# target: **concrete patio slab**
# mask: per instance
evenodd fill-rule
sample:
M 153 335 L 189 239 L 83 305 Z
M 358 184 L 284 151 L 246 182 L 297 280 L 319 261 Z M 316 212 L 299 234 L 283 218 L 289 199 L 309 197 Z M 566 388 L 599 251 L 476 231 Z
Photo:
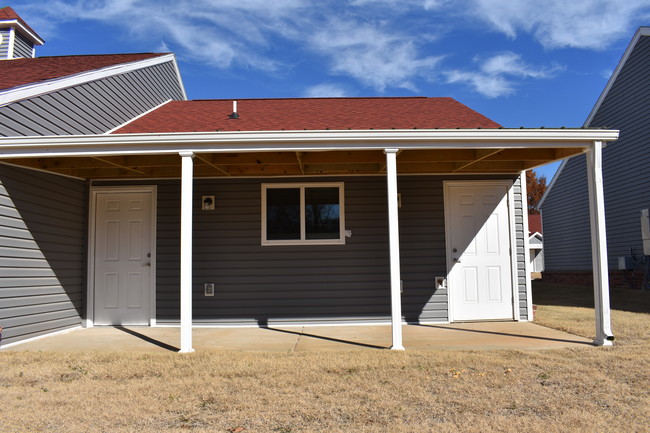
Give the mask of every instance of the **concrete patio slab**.
M 285 352 L 355 350 L 377 350 L 390 348 L 391 328 L 387 325 L 367 326 L 325 326 L 246 328 L 193 328 L 193 346 L 197 351 L 219 350 Z M 530 323 L 504 322 L 483 322 L 479 323 L 412 325 L 403 325 L 404 345 L 407 350 L 426 350 L 459 349 L 471 350 L 502 349 L 537 350 L 577 346 L 593 345 L 590 340 Z M 133 352 L 178 351 L 181 330 L 175 327 L 118 327 L 79 329 L 14 345 L 5 350 L 15 350 L 69 352 L 86 351 Z

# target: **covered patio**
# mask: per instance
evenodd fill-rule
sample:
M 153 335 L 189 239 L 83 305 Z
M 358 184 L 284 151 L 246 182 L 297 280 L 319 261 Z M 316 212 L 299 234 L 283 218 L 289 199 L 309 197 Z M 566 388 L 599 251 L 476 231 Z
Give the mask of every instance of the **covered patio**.
M 290 131 L 117 134 L 84 136 L 4 138 L 0 147 L 0 158 L 13 164 L 85 179 L 91 182 L 110 179 L 124 181 L 157 178 L 181 178 L 180 268 L 180 329 L 178 333 L 160 328 L 147 329 L 147 333 L 165 332 L 180 340 L 180 344 L 164 343 L 183 352 L 192 352 L 203 331 L 192 326 L 192 254 L 193 183 L 196 178 L 362 175 L 386 176 L 390 254 L 391 334 L 390 343 L 379 340 L 368 344 L 400 350 L 404 349 L 402 319 L 397 175 L 423 174 L 466 175 L 506 175 L 520 178 L 525 198 L 524 170 L 583 152 L 587 152 L 590 194 L 596 306 L 596 345 L 610 345 L 613 338 L 610 328 L 603 200 L 602 196 L 601 149 L 606 142 L 617 138 L 617 131 L 580 129 L 519 129 L 413 130 Z M 85 325 L 92 327 L 93 295 L 89 289 Z M 410 347 L 424 327 L 406 327 Z M 295 333 L 260 328 L 258 332 L 267 335 L 282 334 L 294 338 Z M 478 335 L 482 332 L 452 331 L 441 325 L 440 329 L 450 335 Z M 544 338 L 532 337 L 524 340 L 541 342 Z M 528 308 L 532 313 L 532 300 L 528 295 Z M 98 329 L 77 332 L 103 332 Z M 431 335 L 432 341 L 441 336 Z
M 284 352 L 373 350 L 385 350 L 391 347 L 390 333 L 387 325 L 371 326 L 325 326 L 246 328 L 214 328 L 194 327 L 193 332 L 193 346 L 201 351 L 210 350 Z M 496 349 L 519 350 L 536 350 L 592 346 L 591 340 L 530 323 L 504 322 L 486 322 L 457 324 L 403 325 L 403 334 L 410 350 L 487 350 Z M 7 350 L 30 351 L 79 352 L 93 351 L 126 352 L 155 352 L 178 351 L 180 328 L 160 327 L 95 327 L 75 330 L 11 346 Z

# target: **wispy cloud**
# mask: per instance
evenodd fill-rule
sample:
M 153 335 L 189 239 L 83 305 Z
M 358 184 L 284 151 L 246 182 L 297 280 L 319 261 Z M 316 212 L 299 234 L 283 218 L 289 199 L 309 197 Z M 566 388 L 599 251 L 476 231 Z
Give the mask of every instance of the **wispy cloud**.
M 477 92 L 489 98 L 493 98 L 511 95 L 516 92 L 516 84 L 512 78 L 524 78 L 543 79 L 552 77 L 564 68 L 557 65 L 549 67 L 535 67 L 524 62 L 518 54 L 510 52 L 505 52 L 493 56 L 483 61 L 476 59 L 480 64 L 478 71 L 449 70 L 444 73 L 448 83 L 464 83 L 470 86 Z
M 487 23 L 497 30 L 513 38 L 522 33 L 532 34 L 545 48 L 565 48 L 604 49 L 622 37 L 629 35 L 631 25 L 640 19 L 650 19 L 650 3 L 646 0 L 626 0 L 622 1 L 600 0 L 547 0 L 543 1 L 533 0 L 467 0 L 472 5 L 466 9 L 472 12 L 475 18 Z
M 412 80 L 416 77 L 424 77 L 429 76 L 443 57 L 439 56 L 421 57 L 413 40 L 409 37 L 381 28 L 376 24 L 360 24 L 359 22 L 338 20 L 334 19 L 329 22 L 327 26 L 314 33 L 310 39 L 310 45 L 317 51 L 328 56 L 333 73 L 353 77 L 365 84 L 382 91 L 387 87 L 405 88 L 414 90 L 416 87 Z
M 531 61 L 510 52 L 475 60 L 476 51 L 452 52 L 445 40 L 464 33 L 470 38 L 480 38 L 486 32 L 496 32 L 514 39 L 526 33 L 548 49 L 566 48 L 601 49 L 630 35 L 630 24 L 642 18 L 650 19 L 650 5 L 647 0 L 612 1 L 608 0 L 448 0 L 352 0 L 337 2 L 315 2 L 304 0 L 25 0 L 18 9 L 27 13 L 30 23 L 47 39 L 55 38 L 66 23 L 82 20 L 101 23 L 119 29 L 118 33 L 150 50 L 163 47 L 174 51 L 181 60 L 204 63 L 223 70 L 256 70 L 268 74 L 285 73 L 306 59 L 325 74 L 313 80 L 317 82 L 340 77 L 353 79 L 357 84 L 382 94 L 396 88 L 416 91 L 425 81 L 462 84 L 487 97 L 494 98 L 513 94 L 523 80 L 552 78 L 560 69 L 556 66 L 531 66 Z M 451 57 L 461 60 L 459 66 L 449 67 Z
M 305 90 L 302 96 L 309 97 L 344 97 L 349 95 L 345 88 L 341 85 L 329 83 L 324 83 L 312 86 Z

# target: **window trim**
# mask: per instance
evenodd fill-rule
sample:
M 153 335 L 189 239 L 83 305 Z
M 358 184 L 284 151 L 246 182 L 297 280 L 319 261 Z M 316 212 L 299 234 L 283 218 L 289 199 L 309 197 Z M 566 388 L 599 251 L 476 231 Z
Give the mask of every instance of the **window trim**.
M 261 183 L 261 246 L 282 245 L 340 245 L 345 244 L 346 233 L 345 232 L 345 221 L 344 182 L 306 182 L 302 183 Z M 326 188 L 337 187 L 339 190 L 339 238 L 335 239 L 306 239 L 305 191 L 305 188 Z M 267 240 L 267 189 L 290 189 L 295 188 L 300 190 L 300 239 L 290 240 Z

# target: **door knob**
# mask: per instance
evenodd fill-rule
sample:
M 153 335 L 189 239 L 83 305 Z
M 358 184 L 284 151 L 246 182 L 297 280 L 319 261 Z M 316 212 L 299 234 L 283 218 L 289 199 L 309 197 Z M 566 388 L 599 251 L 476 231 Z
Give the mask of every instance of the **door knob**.
M 453 261 L 459 263 L 460 263 L 460 260 L 457 258 L 453 258 Z

